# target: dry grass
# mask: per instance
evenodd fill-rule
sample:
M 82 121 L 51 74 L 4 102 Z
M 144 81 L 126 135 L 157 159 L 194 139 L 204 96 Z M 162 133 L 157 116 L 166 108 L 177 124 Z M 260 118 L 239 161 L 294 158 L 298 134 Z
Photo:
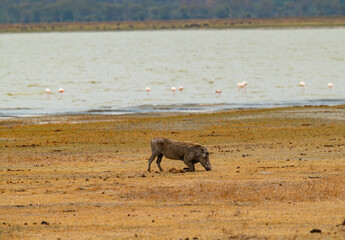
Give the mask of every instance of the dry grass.
M 263 19 L 215 19 L 193 20 L 180 20 L 158 21 L 143 21 L 121 22 L 92 22 L 70 23 L 41 23 L 19 24 L 0 24 L 0 32 L 32 32 L 71 31 L 110 31 L 133 30 L 148 30 L 171 29 L 234 29 L 257 28 L 289 28 L 312 27 L 345 27 L 345 17 L 301 17 L 299 18 L 285 18 Z
M 211 114 L 146 116 L 66 116 L 14 119 L 0 121 L 0 199 L 0 239 L 167 239 L 343 239 L 345 235 L 345 187 L 345 164 L 344 149 L 345 143 L 344 106 L 336 107 L 322 107 L 235 111 Z M 149 140 L 157 136 L 164 136 L 174 139 L 201 143 L 209 149 L 213 171 L 207 172 L 198 164 L 194 173 L 185 173 L 180 171 L 184 166 L 182 162 L 163 159 L 162 165 L 164 172 L 154 172 L 159 169 L 153 164 L 153 173 L 146 172 L 148 158 L 150 154 Z M 322 233 L 309 233 L 314 229 L 320 229 Z
M 345 199 L 345 180 L 339 177 L 317 180 L 296 181 L 294 182 L 277 180 L 269 181 L 239 181 L 235 180 L 215 181 L 204 181 L 195 183 L 181 184 L 177 186 L 173 186 L 137 188 L 124 193 L 127 199 L 137 199 L 150 201 L 151 200 L 174 202 L 209 202 L 225 201 L 240 202 L 250 202 L 255 203 L 267 201 L 275 202 L 275 201 L 288 203 L 289 202 L 309 202 L 334 200 L 341 199 Z

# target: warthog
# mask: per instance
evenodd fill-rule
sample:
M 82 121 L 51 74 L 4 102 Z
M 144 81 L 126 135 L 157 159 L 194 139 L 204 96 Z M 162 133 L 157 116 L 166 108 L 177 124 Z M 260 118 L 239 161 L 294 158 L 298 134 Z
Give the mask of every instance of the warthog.
M 174 141 L 166 138 L 155 138 L 151 140 L 151 146 L 152 154 L 149 160 L 148 165 L 148 171 L 150 171 L 150 167 L 152 162 L 157 157 L 156 163 L 160 171 L 163 171 L 160 164 L 163 156 L 167 158 L 177 160 L 181 160 L 189 167 L 184 169 L 190 171 L 195 171 L 194 164 L 200 162 L 203 167 L 208 171 L 212 170 L 211 169 L 211 165 L 209 159 L 209 153 L 207 149 L 201 145 Z

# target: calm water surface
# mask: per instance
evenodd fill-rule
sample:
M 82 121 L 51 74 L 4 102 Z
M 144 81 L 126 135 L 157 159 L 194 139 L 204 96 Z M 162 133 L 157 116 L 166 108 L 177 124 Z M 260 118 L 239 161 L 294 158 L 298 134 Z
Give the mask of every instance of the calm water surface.
M 164 111 L 208 111 L 233 108 L 288 106 L 292 105 L 345 104 L 345 29 L 310 29 L 262 30 L 200 30 L 166 31 L 106 32 L 63 33 L 0 34 L 0 116 L 15 116 L 50 114 L 95 112 L 100 113 L 113 113 Z M 237 82 L 246 81 L 249 85 L 244 89 L 237 89 Z M 171 87 L 184 86 L 183 92 L 171 93 Z M 50 88 L 53 94 L 47 95 L 45 89 Z M 144 89 L 148 86 L 152 89 L 148 94 Z M 59 88 L 64 88 L 65 93 L 58 93 Z M 305 82 L 305 87 L 298 86 L 301 81 Z M 221 90 L 222 94 L 216 94 L 214 90 Z M 331 81 L 333 88 L 327 86 Z

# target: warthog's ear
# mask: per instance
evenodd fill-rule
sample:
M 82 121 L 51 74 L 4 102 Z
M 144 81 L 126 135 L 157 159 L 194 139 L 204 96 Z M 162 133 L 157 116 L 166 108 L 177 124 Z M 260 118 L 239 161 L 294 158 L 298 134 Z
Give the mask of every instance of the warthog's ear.
M 207 149 L 201 146 L 199 147 L 200 151 L 204 157 L 208 157 L 209 155 L 209 153 Z
M 207 149 L 200 145 L 197 145 L 198 149 L 199 148 L 202 153 L 208 153 Z
M 205 151 L 204 149 L 203 153 L 203 157 L 208 157 L 209 155 L 208 151 Z

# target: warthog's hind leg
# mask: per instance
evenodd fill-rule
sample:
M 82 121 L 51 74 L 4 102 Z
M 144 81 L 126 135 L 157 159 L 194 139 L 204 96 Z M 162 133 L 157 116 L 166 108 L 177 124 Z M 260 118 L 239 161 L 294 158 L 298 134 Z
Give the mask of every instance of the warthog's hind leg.
M 163 171 L 163 169 L 162 169 L 160 164 L 163 156 L 163 154 L 158 154 L 158 156 L 156 162 L 158 167 L 160 171 Z
M 149 160 L 148 165 L 148 169 L 147 169 L 150 173 L 150 168 L 151 164 L 156 157 L 157 157 L 158 153 L 156 152 L 152 152 L 152 154 Z M 158 162 L 158 159 L 157 160 Z

